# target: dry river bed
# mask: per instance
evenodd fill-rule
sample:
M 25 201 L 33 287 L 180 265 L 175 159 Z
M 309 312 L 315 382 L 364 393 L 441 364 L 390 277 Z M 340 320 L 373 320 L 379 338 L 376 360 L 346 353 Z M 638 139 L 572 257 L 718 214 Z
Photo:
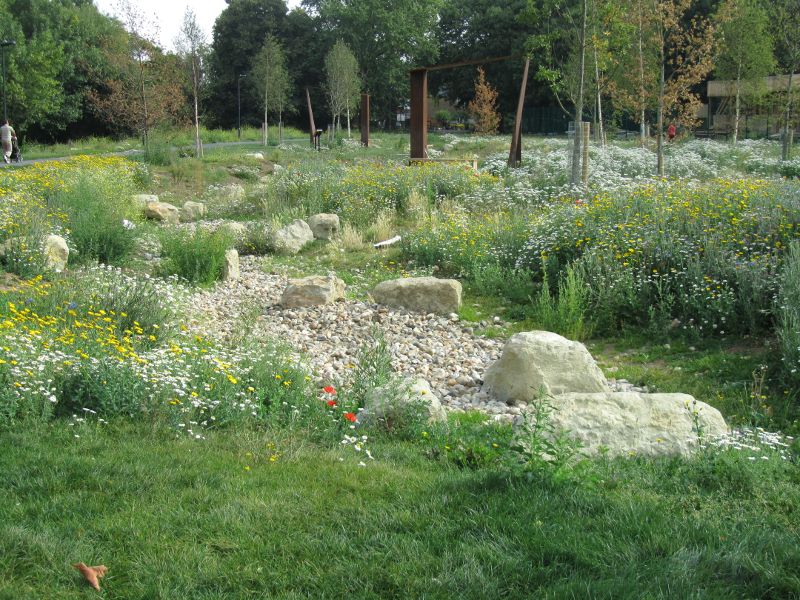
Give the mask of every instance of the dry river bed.
M 220 283 L 213 289 L 197 291 L 189 300 L 192 312 L 192 328 L 222 341 L 240 334 L 246 328 L 248 338 L 284 343 L 296 351 L 319 385 L 338 384 L 346 378 L 363 345 L 374 338 L 376 330 L 381 331 L 392 356 L 392 368 L 401 375 L 426 379 L 447 410 L 479 409 L 501 420 L 511 420 L 525 408 L 524 404 L 511 406 L 493 399 L 481 389 L 483 373 L 500 355 L 505 341 L 475 335 L 473 324 L 459 320 L 456 315 L 446 316 L 416 313 L 353 300 L 315 307 L 287 309 L 278 304 L 288 279 L 283 275 L 263 272 L 258 257 L 241 257 L 241 276 L 239 280 Z M 611 382 L 616 389 L 632 389 L 626 381 Z

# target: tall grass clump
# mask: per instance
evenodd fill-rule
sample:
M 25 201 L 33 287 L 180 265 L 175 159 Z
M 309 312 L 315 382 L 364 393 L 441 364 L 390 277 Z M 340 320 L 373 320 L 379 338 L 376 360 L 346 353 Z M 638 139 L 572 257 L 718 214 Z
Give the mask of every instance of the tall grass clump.
M 778 295 L 777 318 L 777 335 L 780 342 L 782 369 L 785 380 L 794 388 L 800 389 L 800 242 L 794 241 L 790 246 L 786 258 L 781 278 L 781 285 Z
M 591 322 L 588 317 L 589 309 L 589 291 L 580 271 L 569 266 L 558 280 L 557 293 L 552 293 L 547 275 L 545 275 L 538 295 L 532 299 L 532 311 L 531 318 L 537 322 L 542 329 L 555 332 L 570 339 L 582 340 L 591 336 L 592 328 Z
M 198 227 L 194 232 L 178 231 L 171 231 L 164 234 L 162 238 L 163 258 L 159 270 L 159 274 L 167 276 L 176 275 L 192 283 L 203 285 L 210 285 L 222 278 L 225 262 L 225 253 L 232 245 L 233 241 L 227 231 L 210 232 Z
M 134 233 L 130 226 L 126 227 L 123 221 L 136 218 L 131 198 L 134 189 L 130 182 L 120 181 L 113 172 L 80 175 L 72 185 L 57 191 L 50 201 L 55 209 L 66 213 L 70 232 L 69 237 L 77 252 L 76 261 L 83 262 L 93 260 L 108 264 L 117 264 L 123 260 L 132 252 L 135 241 Z

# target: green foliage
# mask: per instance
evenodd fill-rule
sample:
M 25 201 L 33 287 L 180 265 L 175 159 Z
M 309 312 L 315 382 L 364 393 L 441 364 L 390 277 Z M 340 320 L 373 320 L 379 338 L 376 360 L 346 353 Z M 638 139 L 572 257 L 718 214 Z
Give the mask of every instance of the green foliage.
M 209 232 L 199 227 L 192 233 L 181 231 L 175 231 L 165 232 L 162 237 L 163 259 L 159 269 L 160 275 L 176 275 L 190 282 L 202 285 L 209 285 L 222 278 L 225 262 L 225 253 L 232 245 L 232 241 L 226 232 Z
M 501 467 L 507 459 L 512 437 L 512 428 L 508 425 L 489 421 L 486 415 L 477 411 L 470 411 L 465 413 L 452 413 L 446 425 L 432 425 L 420 433 L 420 439 L 428 457 L 432 459 L 450 461 L 460 468 L 477 469 Z
M 539 294 L 533 300 L 533 305 L 531 317 L 544 330 L 556 332 L 570 339 L 582 340 L 588 338 L 592 331 L 592 327 L 588 318 L 590 291 L 580 272 L 569 266 L 559 278 L 557 295 L 551 293 L 548 277 L 545 272 Z
M 781 284 L 777 299 L 777 322 L 776 327 L 781 349 L 781 370 L 786 381 L 795 389 L 800 389 L 800 243 L 796 241 L 791 244 L 785 262 L 781 280 Z
M 114 177 L 110 172 L 80 176 L 73 184 L 58 191 L 49 202 L 56 209 L 64 212 L 68 215 L 71 241 L 77 250 L 77 256 L 71 255 L 78 263 L 94 260 L 107 264 L 120 264 L 133 250 L 135 235 L 133 230 L 124 226 L 123 221 L 127 219 L 134 219 L 135 211 L 132 205 L 131 197 L 134 191 L 131 181 Z

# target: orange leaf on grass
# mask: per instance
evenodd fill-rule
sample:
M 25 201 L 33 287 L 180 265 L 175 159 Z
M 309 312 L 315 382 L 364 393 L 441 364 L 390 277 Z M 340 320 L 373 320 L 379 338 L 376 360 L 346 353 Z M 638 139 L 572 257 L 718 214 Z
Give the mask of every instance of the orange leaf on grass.
M 100 591 L 99 579 L 105 575 L 107 571 L 107 567 L 103 565 L 95 566 L 87 566 L 85 563 L 82 562 L 71 565 L 81 573 L 86 580 L 95 590 Z

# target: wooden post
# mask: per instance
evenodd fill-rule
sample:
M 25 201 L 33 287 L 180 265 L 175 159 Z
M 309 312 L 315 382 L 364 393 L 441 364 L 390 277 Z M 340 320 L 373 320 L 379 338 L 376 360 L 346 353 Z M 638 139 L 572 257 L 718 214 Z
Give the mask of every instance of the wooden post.
M 310 140 L 312 147 L 316 147 L 315 140 L 316 129 L 315 125 L 312 108 L 309 90 L 306 87 L 306 94 L 308 114 L 309 119 L 310 135 Z
M 411 139 L 410 148 L 410 156 L 411 160 L 427 158 L 427 132 L 428 102 L 427 69 L 418 69 L 410 71 L 411 87 L 411 104 L 410 135 Z
M 591 126 L 590 122 L 581 122 L 582 138 L 582 179 L 584 186 L 588 186 L 589 166 L 589 143 L 591 132 Z M 576 135 L 578 135 L 578 131 L 576 131 Z
M 361 144 L 365 147 L 369 147 L 370 129 L 370 98 L 369 94 L 361 94 L 360 126 L 361 134 Z
M 529 67 L 530 59 L 526 58 L 516 113 L 514 130 L 511 145 L 508 162 L 508 167 L 519 167 L 521 163 L 521 122 L 523 111 Z

